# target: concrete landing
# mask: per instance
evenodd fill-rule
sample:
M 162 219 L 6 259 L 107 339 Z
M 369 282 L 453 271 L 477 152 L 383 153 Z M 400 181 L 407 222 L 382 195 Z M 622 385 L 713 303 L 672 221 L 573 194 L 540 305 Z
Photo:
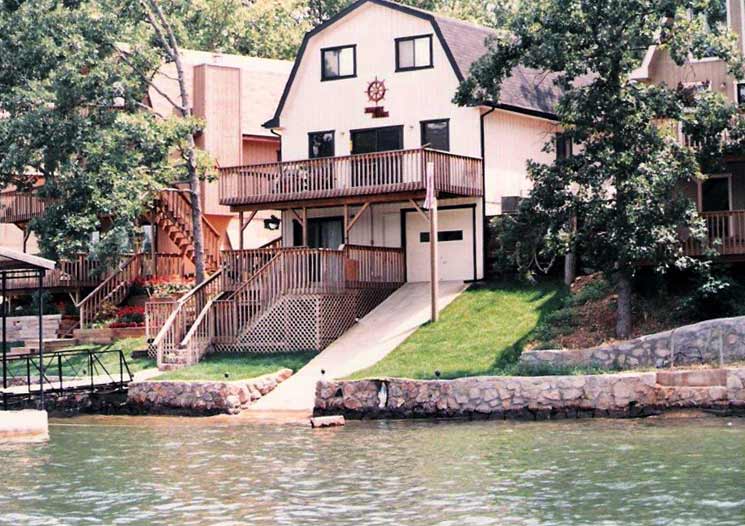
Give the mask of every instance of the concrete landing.
M 248 411 L 313 411 L 316 382 L 322 378 L 321 370 L 325 370 L 325 379 L 341 378 L 373 365 L 392 351 L 420 326 L 430 319 L 430 283 L 407 283 L 294 375 L 266 396 L 257 401 Z M 468 287 L 462 282 L 440 282 L 439 309 L 443 309 Z
M 48 431 L 48 416 L 46 411 L 26 410 L 20 411 L 0 411 L 0 442 L 35 442 L 48 440 L 49 436 Z

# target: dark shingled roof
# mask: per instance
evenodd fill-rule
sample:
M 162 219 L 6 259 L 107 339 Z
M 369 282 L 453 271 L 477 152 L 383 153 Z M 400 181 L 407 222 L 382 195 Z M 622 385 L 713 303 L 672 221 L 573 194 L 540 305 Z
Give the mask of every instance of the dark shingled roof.
M 263 125 L 270 128 L 279 126 L 281 112 L 293 81 L 297 68 L 309 39 L 314 35 L 366 3 L 370 2 L 428 20 L 432 23 L 435 32 L 440 39 L 458 79 L 463 80 L 468 77 L 471 65 L 488 52 L 488 39 L 496 34 L 495 30 L 449 18 L 424 10 L 404 5 L 388 0 L 358 0 L 331 19 L 315 28 L 306 35 L 297 56 L 295 64 L 274 117 Z M 555 108 L 562 92 L 554 82 L 556 74 L 518 66 L 513 70 L 512 75 L 503 82 L 499 101 L 484 101 L 484 105 L 491 105 L 548 118 L 555 118 Z
M 499 103 L 504 105 L 553 114 L 561 93 L 559 87 L 555 85 L 554 81 L 557 75 L 534 69 L 518 66 L 513 70 L 512 75 L 503 82 Z M 439 27 L 443 37 L 451 51 L 460 73 L 461 78 L 468 77 L 471 65 L 489 51 L 488 40 L 497 34 L 494 30 L 430 13 Z M 426 11 L 416 10 L 426 14 Z

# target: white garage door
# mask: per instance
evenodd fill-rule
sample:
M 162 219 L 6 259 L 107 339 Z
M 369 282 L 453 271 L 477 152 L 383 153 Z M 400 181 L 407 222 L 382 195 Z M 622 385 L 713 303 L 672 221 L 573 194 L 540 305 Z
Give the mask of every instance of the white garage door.
M 455 280 L 462 281 L 474 279 L 474 251 L 473 212 L 471 208 L 465 209 L 452 209 L 440 210 L 438 214 L 439 246 L 439 269 L 440 281 Z M 429 223 L 417 213 L 406 213 L 406 246 L 407 278 L 409 282 L 430 281 L 430 260 Z

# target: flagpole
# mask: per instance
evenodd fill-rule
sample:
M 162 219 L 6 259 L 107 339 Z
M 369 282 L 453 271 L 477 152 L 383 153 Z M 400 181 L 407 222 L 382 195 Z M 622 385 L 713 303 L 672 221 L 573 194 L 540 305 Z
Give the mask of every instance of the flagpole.
M 426 163 L 426 197 L 424 205 L 429 210 L 430 236 L 430 271 L 431 293 L 431 322 L 437 322 L 439 318 L 438 298 L 439 294 L 439 276 L 438 253 L 438 208 L 434 180 L 434 163 L 430 161 Z

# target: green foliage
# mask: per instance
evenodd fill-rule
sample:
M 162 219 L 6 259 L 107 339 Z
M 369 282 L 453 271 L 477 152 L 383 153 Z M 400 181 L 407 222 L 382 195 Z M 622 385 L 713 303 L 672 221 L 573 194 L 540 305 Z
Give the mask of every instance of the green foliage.
M 535 328 L 541 325 L 543 319 L 562 306 L 566 291 L 561 284 L 554 282 L 540 282 L 535 285 L 493 282 L 481 285 L 474 285 L 458 297 L 443 311 L 439 323 L 422 326 L 396 349 L 375 365 L 367 369 L 354 373 L 353 379 L 390 376 L 423 379 L 434 379 L 436 370 L 441 372 L 441 379 L 471 376 L 507 374 L 517 361 L 526 342 L 532 339 Z
M 719 16 L 714 0 L 539 0 L 523 3 L 509 21 L 508 30 L 495 39 L 490 53 L 473 65 L 469 77 L 460 87 L 454 101 L 463 105 L 499 100 L 501 85 L 517 64 L 553 73 L 553 82 L 564 91 L 556 110 L 565 135 L 580 147 L 572 157 L 549 164 L 529 162 L 529 173 L 534 185 L 525 210 L 531 210 L 525 221 L 544 231 L 547 247 L 560 253 L 581 253 L 584 263 L 628 283 L 640 264 L 650 264 L 658 270 L 695 267 L 698 263 L 684 255 L 680 235 L 684 230 L 694 239 L 702 239 L 706 232 L 692 202 L 680 191 L 685 183 L 701 178 L 699 160 L 691 147 L 680 144 L 661 129 L 659 121 L 683 121 L 687 130 L 695 131 L 700 142 L 713 145 L 732 110 L 718 94 L 700 95 L 665 86 L 653 86 L 630 81 L 631 74 L 640 64 L 640 51 L 656 44 L 680 65 L 691 57 L 716 56 L 726 61 L 736 78 L 742 77 L 743 66 L 735 37 L 721 24 L 710 30 L 707 21 Z M 630 302 L 624 302 L 622 320 L 630 319 Z M 549 141 L 545 150 L 554 151 L 554 145 Z
M 515 278 L 528 282 L 535 282 L 535 276 L 537 272 L 544 274 L 548 273 L 553 266 L 556 253 L 546 244 L 546 232 L 543 225 L 531 219 L 532 211 L 524 202 L 518 215 L 504 215 L 496 216 L 490 220 L 487 226 L 489 243 L 487 249 L 487 259 L 491 276 L 501 279 L 508 279 Z
M 281 369 L 288 368 L 296 372 L 318 354 L 314 352 L 302 351 L 301 352 L 260 354 L 240 353 L 215 353 L 209 354 L 197 365 L 173 371 L 157 376 L 157 380 L 178 380 L 191 381 L 198 380 L 231 381 L 255 378 L 267 374 L 275 373 Z
M 675 317 L 683 322 L 696 321 L 715 318 L 745 315 L 745 306 L 742 300 L 745 295 L 745 283 L 722 268 L 716 268 L 711 272 L 704 275 L 695 276 L 690 288 L 682 297 L 674 311 Z
M 29 225 L 39 238 L 43 254 L 54 259 L 91 249 L 91 234 L 103 230 L 98 250 L 101 260 L 112 259 L 127 245 L 127 238 L 151 197 L 174 179 L 176 172 L 170 154 L 194 128 L 195 123 L 188 120 L 163 120 L 142 109 L 142 101 L 146 100 L 149 76 L 160 64 L 160 54 L 146 46 L 128 46 L 126 54 L 118 42 L 141 34 L 126 3 L 106 0 L 64 4 L 51 0 L 26 0 L 15 10 L 0 9 L 0 112 L 0 186 L 15 185 L 27 191 L 32 185 L 29 172 L 42 176 L 38 195 L 48 200 L 47 212 Z

